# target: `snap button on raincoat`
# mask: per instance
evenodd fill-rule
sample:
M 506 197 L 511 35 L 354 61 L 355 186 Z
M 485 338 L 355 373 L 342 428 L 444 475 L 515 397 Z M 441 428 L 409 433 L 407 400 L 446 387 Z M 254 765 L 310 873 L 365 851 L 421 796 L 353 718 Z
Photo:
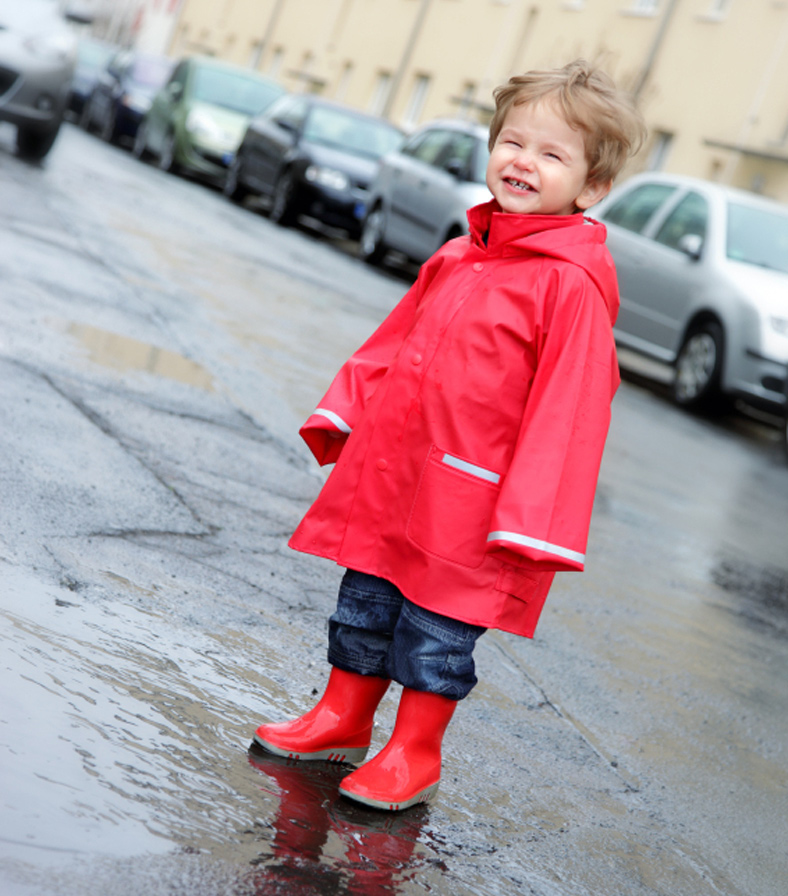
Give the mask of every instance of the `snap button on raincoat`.
M 612 331 L 619 303 L 614 265 L 605 245 L 605 226 L 579 216 L 526 216 L 503 214 L 494 201 L 469 210 L 470 235 L 449 242 L 422 266 L 417 281 L 373 335 L 343 365 L 318 407 L 299 431 L 320 464 L 337 464 L 290 540 L 291 547 L 391 581 L 413 602 L 435 612 L 481 626 L 532 636 L 556 570 L 583 570 L 593 500 L 619 374 Z

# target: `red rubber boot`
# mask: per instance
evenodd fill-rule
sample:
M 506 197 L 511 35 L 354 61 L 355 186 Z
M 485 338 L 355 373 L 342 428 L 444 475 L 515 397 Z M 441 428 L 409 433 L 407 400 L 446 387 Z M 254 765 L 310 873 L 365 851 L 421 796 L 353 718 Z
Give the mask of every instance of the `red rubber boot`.
M 390 684 L 389 680 L 374 676 L 365 676 L 332 667 L 326 690 L 316 706 L 300 718 L 288 722 L 260 725 L 254 736 L 255 742 L 273 754 L 298 760 L 323 760 L 339 762 L 363 762 L 370 744 L 375 710 Z
M 387 745 L 372 759 L 343 779 L 339 789 L 340 793 L 357 802 L 377 808 L 395 811 L 426 802 L 434 796 L 438 789 L 441 767 L 441 745 L 445 731 L 457 705 L 457 701 L 433 694 L 404 688 L 401 699 L 393 734 Z

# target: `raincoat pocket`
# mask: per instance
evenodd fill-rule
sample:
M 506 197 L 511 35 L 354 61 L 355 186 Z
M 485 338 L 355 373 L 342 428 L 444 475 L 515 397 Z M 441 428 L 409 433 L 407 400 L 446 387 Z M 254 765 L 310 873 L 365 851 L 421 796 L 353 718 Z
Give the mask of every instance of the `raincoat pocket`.
M 479 567 L 486 556 L 486 541 L 491 517 L 500 489 L 501 475 L 444 451 L 433 445 L 422 472 L 409 519 L 407 533 L 409 540 L 425 551 L 442 559 L 470 568 Z

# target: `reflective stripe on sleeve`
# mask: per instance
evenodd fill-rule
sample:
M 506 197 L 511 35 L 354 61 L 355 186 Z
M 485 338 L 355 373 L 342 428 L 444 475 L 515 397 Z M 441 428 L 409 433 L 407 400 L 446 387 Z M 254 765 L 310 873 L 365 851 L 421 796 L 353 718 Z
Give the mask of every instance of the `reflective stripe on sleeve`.
M 441 459 L 443 463 L 481 479 L 497 484 L 500 480 L 500 475 L 494 472 L 461 459 L 445 453 Z
M 339 430 L 345 433 L 351 433 L 352 429 L 344 420 L 335 413 L 329 410 L 321 408 L 318 408 L 314 411 L 314 415 L 322 415 L 332 422 Z
M 527 547 L 533 548 L 540 551 L 570 560 L 574 561 L 584 566 L 585 555 L 567 548 L 517 533 L 501 531 L 493 532 L 488 535 L 487 541 L 507 541 Z

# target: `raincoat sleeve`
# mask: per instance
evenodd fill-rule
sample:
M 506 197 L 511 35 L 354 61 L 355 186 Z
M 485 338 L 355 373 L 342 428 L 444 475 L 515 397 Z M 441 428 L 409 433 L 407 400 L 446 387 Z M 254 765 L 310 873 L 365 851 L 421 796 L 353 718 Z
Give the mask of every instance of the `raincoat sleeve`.
M 378 328 L 342 367 L 316 409 L 300 429 L 299 433 L 320 465 L 335 463 L 339 457 L 341 450 L 414 323 L 419 305 L 425 292 L 442 263 L 444 252 L 440 251 L 423 265 L 416 282 Z
M 587 538 L 602 453 L 610 422 L 610 404 L 620 380 L 611 323 L 602 295 L 589 277 L 577 268 L 562 274 L 554 309 L 541 340 L 541 349 L 512 460 L 493 511 L 487 549 L 515 566 L 545 570 L 583 570 Z

